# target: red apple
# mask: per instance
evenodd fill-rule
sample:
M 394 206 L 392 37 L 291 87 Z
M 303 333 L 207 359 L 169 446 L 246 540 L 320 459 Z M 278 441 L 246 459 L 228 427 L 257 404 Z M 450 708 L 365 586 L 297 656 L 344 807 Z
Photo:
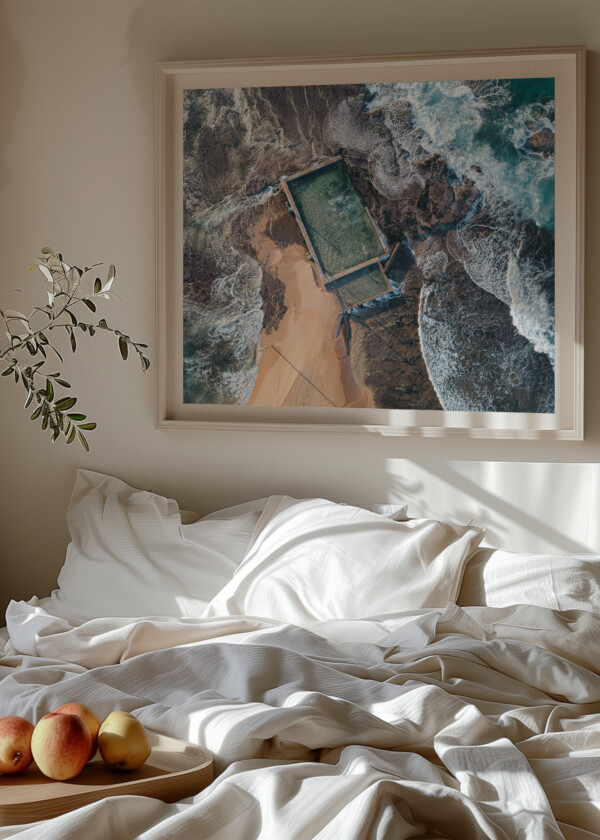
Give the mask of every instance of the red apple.
M 75 777 L 79 774 L 89 759 L 92 741 L 88 727 L 79 715 L 55 712 L 43 716 L 36 725 L 32 734 L 31 745 L 34 760 L 42 773 L 51 779 L 62 781 Z
M 26 769 L 32 762 L 31 740 L 34 727 L 30 721 L 18 716 L 5 716 L 0 718 L 0 773 L 9 774 L 19 773 Z
M 98 734 L 101 724 L 101 722 L 92 710 L 87 706 L 74 702 L 68 702 L 53 711 L 59 713 L 75 714 L 81 718 L 88 727 L 92 739 L 92 743 L 90 755 L 88 761 L 94 757 L 97 748 Z

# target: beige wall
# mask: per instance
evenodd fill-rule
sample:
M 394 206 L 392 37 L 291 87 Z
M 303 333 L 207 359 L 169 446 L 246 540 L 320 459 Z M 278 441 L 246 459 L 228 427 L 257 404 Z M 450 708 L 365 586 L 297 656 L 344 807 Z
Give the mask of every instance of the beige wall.
M 119 302 L 107 307 L 105 315 L 136 337 L 154 344 L 154 257 L 153 64 L 158 61 L 246 57 L 404 52 L 586 44 L 588 48 L 588 116 L 586 299 L 586 438 L 584 442 L 384 439 L 328 436 L 155 430 L 153 370 L 142 378 L 135 363 L 122 363 L 115 344 L 100 334 L 64 365 L 79 394 L 81 408 L 99 422 L 99 430 L 90 434 L 92 453 L 59 443 L 54 447 L 22 410 L 22 393 L 7 380 L 0 381 L 0 611 L 9 599 L 47 594 L 54 585 L 67 542 L 64 513 L 78 465 L 114 474 L 133 484 L 175 497 L 182 506 L 204 512 L 243 500 L 279 492 L 297 496 L 317 495 L 367 506 L 406 492 L 401 458 L 452 477 L 449 461 L 600 462 L 600 394 L 594 377 L 600 357 L 600 292 L 596 281 L 599 265 L 598 163 L 600 4 L 597 0 L 227 0 L 184 2 L 177 0 L 5 0 L 0 2 L 0 241 L 2 248 L 1 289 L 33 287 L 24 270 L 43 244 L 52 244 L 77 264 L 100 260 L 117 263 Z M 536 487 L 550 498 L 557 473 L 546 480 L 536 472 Z M 512 486 L 526 482 L 528 471 L 512 473 Z M 597 471 L 581 467 L 580 478 L 592 482 Z M 521 504 L 505 498 L 505 511 L 518 513 Z M 26 290 L 17 308 L 38 301 Z M 17 306 L 15 299 L 4 295 L 4 305 Z M 555 518 L 552 525 L 558 536 L 562 525 Z

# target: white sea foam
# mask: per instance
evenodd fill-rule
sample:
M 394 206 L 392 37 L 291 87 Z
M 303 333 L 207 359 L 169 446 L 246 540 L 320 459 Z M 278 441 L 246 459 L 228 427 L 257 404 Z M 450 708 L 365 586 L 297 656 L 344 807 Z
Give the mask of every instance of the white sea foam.
M 383 135 L 376 123 L 369 122 L 362 118 L 363 100 L 358 98 L 350 98 L 342 101 L 332 110 L 324 127 L 324 135 L 327 143 L 333 148 L 343 148 L 350 157 L 355 153 L 369 160 L 370 176 L 377 190 L 391 200 L 401 198 L 409 183 L 414 180 L 423 185 L 423 180 L 410 162 L 408 150 L 415 150 L 419 147 L 418 139 L 408 136 L 415 133 L 406 104 L 396 101 L 392 109 L 384 113 L 384 121 L 390 132 Z M 419 137 L 423 133 L 417 129 Z
M 555 107 L 554 100 L 542 105 L 535 103 L 527 103 L 514 111 L 512 123 L 506 123 L 505 130 L 506 134 L 517 149 L 522 149 L 532 135 L 545 129 L 553 133 L 555 129 L 554 115 Z M 552 167 L 552 162 L 548 160 L 548 168 Z
M 429 280 L 439 279 L 443 277 L 446 272 L 448 263 L 448 256 L 445 251 L 437 251 L 436 253 L 428 255 L 424 257 L 417 257 L 417 263 L 424 277 Z
M 539 291 L 545 280 L 553 282 L 553 274 L 540 272 L 539 266 L 526 263 L 511 256 L 508 264 L 507 280 L 512 302 L 511 310 L 514 323 L 519 332 L 530 340 L 536 351 L 547 355 L 554 366 L 555 362 L 555 314 L 553 301 Z
M 189 226 L 187 234 L 192 240 L 198 231 L 202 234 L 194 246 L 203 250 L 216 270 L 216 276 L 212 283 L 210 296 L 211 302 L 207 308 L 185 301 L 184 339 L 189 352 L 196 341 L 198 349 L 185 359 L 185 380 L 190 389 L 201 390 L 210 385 L 211 393 L 221 395 L 209 401 L 245 404 L 251 395 L 258 371 L 257 360 L 263 323 L 262 300 L 260 293 L 263 274 L 259 263 L 249 255 L 240 252 L 228 243 L 231 218 L 265 203 L 279 190 L 276 186 L 269 186 L 254 195 L 229 195 L 220 203 L 196 212 L 193 226 Z M 225 344 L 229 349 L 229 365 L 206 365 L 204 361 L 214 356 L 214 348 L 221 348 Z
M 257 261 L 231 248 L 215 260 L 218 273 L 211 288 L 211 307 L 198 306 L 188 301 L 184 301 L 184 339 L 188 354 L 185 360 L 185 384 L 192 390 L 200 391 L 210 385 L 211 392 L 220 394 L 220 400 L 213 397 L 212 402 L 233 402 L 244 405 L 251 395 L 257 375 L 256 362 L 263 324 L 262 299 L 260 295 L 262 271 Z M 206 360 L 214 359 L 215 348 L 227 347 L 230 360 L 227 365 L 206 364 Z
M 432 150 L 439 150 L 443 148 L 456 149 L 472 144 L 472 138 L 482 124 L 481 106 L 472 89 L 460 82 L 427 82 L 423 83 L 407 83 L 395 85 L 369 85 L 368 90 L 372 98 L 366 107 L 370 110 L 383 107 L 388 108 L 393 100 L 394 94 L 397 100 L 399 95 L 410 103 L 415 125 L 419 126 L 425 134 L 425 141 L 429 143 Z
M 488 206 L 493 207 L 507 200 L 520 210 L 525 217 L 534 219 L 539 225 L 552 228 L 554 223 L 554 207 L 549 188 L 537 189 L 538 183 L 552 181 L 554 170 L 554 157 L 543 158 L 539 155 L 509 155 L 486 140 L 482 130 L 487 121 L 499 120 L 500 134 L 510 135 L 513 146 L 517 141 L 513 120 L 514 110 L 508 109 L 505 113 L 498 109 L 498 104 L 507 98 L 501 82 L 489 87 L 488 95 L 476 95 L 471 86 L 458 82 L 426 82 L 368 86 L 370 99 L 366 107 L 371 111 L 377 108 L 392 109 L 394 100 L 404 99 L 410 103 L 414 125 L 423 131 L 418 141 L 431 154 L 440 153 L 459 177 L 467 176 L 484 193 Z M 518 121 L 524 125 L 534 112 L 533 106 L 524 106 Z M 544 119 L 548 120 L 552 108 L 545 108 Z M 394 132 L 394 122 L 385 120 L 387 126 Z M 407 138 L 403 129 L 402 142 Z
M 260 290 L 262 279 L 262 271 L 257 261 L 247 255 L 242 255 L 236 249 L 230 248 L 230 262 L 234 264 L 227 266 L 228 271 L 216 277 L 211 288 L 211 300 L 221 308 L 225 306 L 230 306 L 237 310 L 245 311 L 254 308 L 261 303 Z
M 194 222 L 196 226 L 201 225 L 204 230 L 208 232 L 212 231 L 221 232 L 223 225 L 227 224 L 231 217 L 265 203 L 280 190 L 275 185 L 269 185 L 259 192 L 249 195 L 229 195 L 219 203 L 197 210 L 195 214 Z
M 226 391 L 234 396 L 236 405 L 246 405 L 252 395 L 258 374 L 258 366 L 253 366 L 247 369 L 227 370 L 222 371 L 222 378 L 224 387 Z
M 419 332 L 423 356 L 435 391 L 444 409 L 450 411 L 489 411 L 546 412 L 554 410 L 554 394 L 552 368 L 539 360 L 544 358 L 534 354 L 532 346 L 515 332 L 508 329 L 508 313 L 497 308 L 488 310 L 470 307 L 469 298 L 444 295 L 444 286 L 431 282 L 423 286 L 419 316 Z M 453 317 L 449 317 L 448 305 L 451 300 Z
M 490 222 L 483 230 L 481 226 L 474 231 L 470 228 L 451 231 L 448 237 L 448 245 L 450 253 L 460 259 L 472 281 L 481 288 L 494 295 L 508 305 L 512 304 L 507 282 L 507 271 L 509 257 L 514 249 L 514 233 L 509 226 L 503 225 L 499 219 L 497 222 Z

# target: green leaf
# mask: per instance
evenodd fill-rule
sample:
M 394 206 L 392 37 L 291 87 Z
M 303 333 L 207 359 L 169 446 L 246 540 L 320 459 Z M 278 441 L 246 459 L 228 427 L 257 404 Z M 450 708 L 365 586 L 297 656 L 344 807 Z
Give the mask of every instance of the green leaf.
M 61 353 L 52 345 L 49 345 L 58 357 L 60 359 L 61 363 L 64 362 L 64 359 Z
M 54 279 L 52 273 L 46 264 L 39 264 L 38 267 L 45 277 L 48 282 L 54 283 Z
M 108 271 L 107 280 L 103 288 L 108 291 L 111 287 L 114 281 L 116 275 L 116 271 L 115 266 L 111 264 Z
M 58 411 L 67 411 L 75 405 L 78 399 L 74 397 L 65 397 L 58 401 L 55 406 Z
M 71 290 L 75 291 L 79 285 L 81 277 L 83 273 L 82 269 L 74 265 L 69 267 L 65 265 L 66 275 L 70 285 Z
M 3 315 L 6 320 L 18 320 L 24 323 L 29 323 L 27 316 L 20 312 L 15 310 L 4 310 Z
M 63 255 L 44 245 L 41 255 L 29 269 L 29 273 L 37 267 L 48 282 L 44 289 L 48 299 L 48 305 L 35 307 L 29 317 L 16 310 L 0 310 L 0 322 L 9 347 L 0 353 L 0 376 L 14 375 L 16 384 L 21 379 L 26 391 L 25 409 L 35 403 L 31 419 L 40 419 L 43 430 L 50 430 L 53 443 L 62 433 L 69 444 L 78 438 L 84 449 L 89 452 L 88 442 L 84 434 L 97 428 L 97 423 L 86 420 L 86 414 L 68 413 L 76 404 L 78 399 L 55 394 L 58 388 L 71 389 L 71 384 L 58 373 L 48 374 L 42 367 L 51 364 L 49 354 L 51 349 L 63 363 L 63 357 L 50 338 L 50 331 L 64 329 L 68 332 L 72 353 L 77 351 L 76 333 L 78 329 L 93 336 L 99 328 L 117 336 L 121 356 L 125 361 L 133 350 L 140 360 L 143 372 L 149 368 L 150 362 L 144 353 L 149 345 L 136 342 L 126 333 L 109 326 L 104 317 L 94 324 L 80 323 L 73 311 L 74 305 L 82 301 L 91 312 L 97 313 L 96 297 L 108 298 L 114 295 L 111 289 L 116 276 L 115 266 L 110 264 L 105 281 L 99 276 L 93 280 L 93 293 L 76 295 L 83 274 L 92 273 L 99 263 L 82 269 L 64 260 Z M 41 329 L 31 327 L 30 318 L 39 314 L 44 316 Z M 24 363 L 18 360 L 28 352 L 34 358 Z

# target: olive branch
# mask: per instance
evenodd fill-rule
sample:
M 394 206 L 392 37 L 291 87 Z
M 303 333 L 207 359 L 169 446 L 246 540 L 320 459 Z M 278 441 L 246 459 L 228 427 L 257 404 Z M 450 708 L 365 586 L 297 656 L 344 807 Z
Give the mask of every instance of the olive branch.
M 83 307 L 95 314 L 97 310 L 96 300 L 118 297 L 112 289 L 116 274 L 114 265 L 109 266 L 106 278 L 103 282 L 95 271 L 101 263 L 82 268 L 68 264 L 60 253 L 46 247 L 41 249 L 42 257 L 29 267 L 28 274 L 38 268 L 49 285 L 46 306 L 36 306 L 28 316 L 15 310 L 0 310 L 0 345 L 8 343 L 0 352 L 0 362 L 4 368 L 1 375 L 7 377 L 13 375 L 17 385 L 20 380 L 27 392 L 24 409 L 36 404 L 30 420 L 40 420 L 42 430 L 50 430 L 53 444 L 62 433 L 68 445 L 77 440 L 89 452 L 89 445 L 84 432 L 95 430 L 97 423 L 88 421 L 85 414 L 72 411 L 77 402 L 77 397 L 57 394 L 58 389 L 71 389 L 71 384 L 59 373 L 47 373 L 46 368 L 49 364 L 49 356 L 55 356 L 64 364 L 63 356 L 55 343 L 55 336 L 67 334 L 72 353 L 76 353 L 78 332 L 93 336 L 99 330 L 113 333 L 117 338 L 121 357 L 126 360 L 131 349 L 138 355 L 144 374 L 151 364 L 145 353 L 148 345 L 131 340 L 130 336 L 110 326 L 103 317 L 93 324 L 80 319 L 79 312 Z M 94 276 L 92 291 L 82 294 L 82 282 L 90 282 Z

